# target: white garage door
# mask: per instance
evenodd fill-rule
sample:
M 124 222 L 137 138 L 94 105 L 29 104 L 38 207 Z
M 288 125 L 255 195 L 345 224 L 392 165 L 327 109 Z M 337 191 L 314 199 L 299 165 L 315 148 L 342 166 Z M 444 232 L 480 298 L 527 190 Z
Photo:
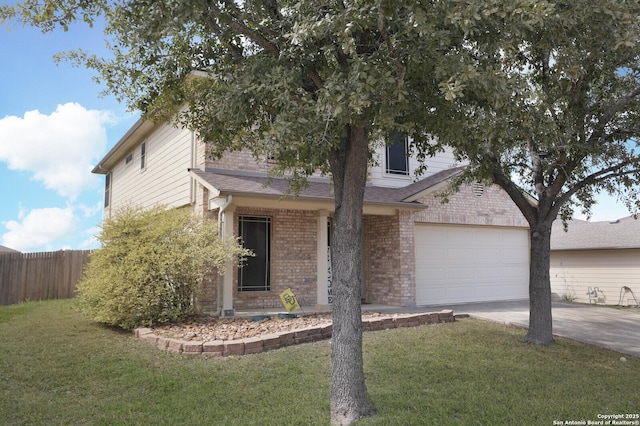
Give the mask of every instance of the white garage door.
M 415 224 L 416 262 L 416 302 L 418 306 L 485 301 L 528 299 L 529 250 L 528 229 Z

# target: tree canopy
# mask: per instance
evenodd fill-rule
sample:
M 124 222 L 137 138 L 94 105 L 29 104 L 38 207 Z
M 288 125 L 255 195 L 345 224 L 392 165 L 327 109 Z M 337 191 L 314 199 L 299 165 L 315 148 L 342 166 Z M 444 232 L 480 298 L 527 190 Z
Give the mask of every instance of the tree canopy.
M 392 0 L 318 1 L 308 0 L 234 0 L 150 1 L 25 0 L 20 5 L 0 7 L 0 18 L 18 17 L 45 30 L 68 26 L 75 18 L 91 21 L 103 13 L 113 58 L 104 59 L 73 51 L 68 57 L 98 70 L 109 91 L 152 120 L 173 119 L 196 131 L 209 144 L 211 156 L 218 157 L 228 150 L 247 148 L 258 158 L 273 157 L 278 161 L 274 173 L 302 178 L 318 170 L 332 175 L 335 201 L 333 254 L 334 288 L 334 335 L 332 341 L 332 421 L 345 424 L 375 412 L 366 397 L 363 374 L 359 296 L 361 261 L 360 253 L 363 194 L 372 149 L 389 132 L 400 131 L 410 136 L 412 151 L 423 160 L 445 143 L 454 147 L 459 158 L 470 163 L 463 178 L 491 181 L 503 187 L 522 211 L 532 228 L 532 253 L 548 253 L 549 226 L 557 214 L 580 202 L 587 210 L 593 201 L 592 190 L 614 191 L 629 187 L 637 177 L 635 150 L 637 91 L 638 2 L 613 0 L 575 1 Z M 531 340 L 545 342 L 550 332 L 550 304 L 543 279 L 532 274 L 531 299 L 549 308 L 549 329 L 530 324 L 545 331 Z M 545 263 L 532 263 L 532 271 L 543 271 Z M 537 246 L 535 235 L 545 235 Z M 304 182 L 294 179 L 296 189 Z
M 473 13 L 488 17 L 468 30 L 457 56 L 459 71 L 451 80 L 454 92 L 451 98 L 456 110 L 449 127 L 440 131 L 441 140 L 455 147 L 460 159 L 468 160 L 469 166 L 460 180 L 480 179 L 497 184 L 507 192 L 526 218 L 531 228 L 530 325 L 527 340 L 538 343 L 552 343 L 549 271 L 550 232 L 553 221 L 559 216 L 566 221 L 577 207 L 588 215 L 599 191 L 614 195 L 634 213 L 640 208 L 637 185 L 640 175 L 640 152 L 637 145 L 640 132 L 640 5 L 638 1 L 574 0 L 540 3 L 545 17 L 529 26 L 513 27 L 497 9 L 488 3 Z
M 362 357 L 362 328 L 360 311 L 362 218 L 363 196 L 373 144 L 389 131 L 400 131 L 408 134 L 422 157 L 436 149 L 424 126 L 444 111 L 444 98 L 440 95 L 438 81 L 448 71 L 438 70 L 437 52 L 448 45 L 449 33 L 441 27 L 448 11 L 445 3 L 382 0 L 334 1 L 251 0 L 239 1 L 224 0 L 164 1 L 137 0 L 94 3 L 74 0 L 26 0 L 17 6 L 0 8 L 3 18 L 19 16 L 27 23 L 49 30 L 58 26 L 66 27 L 75 17 L 90 21 L 102 13 L 107 20 L 106 32 L 113 55 L 111 59 L 98 58 L 77 51 L 67 56 L 98 70 L 109 91 L 152 120 L 172 119 L 195 131 L 207 142 L 211 157 L 218 157 L 230 150 L 247 149 L 260 159 L 268 155 L 278 161 L 273 173 L 292 175 L 293 190 L 304 184 L 304 177 L 318 170 L 331 174 L 335 196 L 334 233 L 331 249 L 334 300 L 333 311 L 331 414 L 333 423 L 346 424 L 375 412 L 366 395 Z

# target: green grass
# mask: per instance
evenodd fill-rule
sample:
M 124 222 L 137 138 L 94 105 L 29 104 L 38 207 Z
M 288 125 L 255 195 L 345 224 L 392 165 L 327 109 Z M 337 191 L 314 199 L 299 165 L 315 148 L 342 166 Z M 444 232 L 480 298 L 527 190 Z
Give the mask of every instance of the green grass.
M 75 310 L 73 300 L 29 303 L 0 308 L 0 423 L 11 425 L 126 425 L 136 424 L 173 425 L 325 425 L 329 423 L 329 393 L 330 343 L 325 341 L 243 357 L 219 358 L 188 357 L 159 351 L 125 333 L 90 323 Z M 635 413 L 640 405 L 638 386 L 639 359 L 627 356 L 628 362 L 620 362 L 620 354 L 561 339 L 554 347 L 539 347 L 523 344 L 524 330 L 471 319 L 463 319 L 455 323 L 367 333 L 364 340 L 367 384 L 370 398 L 378 410 L 378 417 L 363 420 L 357 425 L 466 425 L 553 424 L 553 420 L 597 420 L 597 414 Z

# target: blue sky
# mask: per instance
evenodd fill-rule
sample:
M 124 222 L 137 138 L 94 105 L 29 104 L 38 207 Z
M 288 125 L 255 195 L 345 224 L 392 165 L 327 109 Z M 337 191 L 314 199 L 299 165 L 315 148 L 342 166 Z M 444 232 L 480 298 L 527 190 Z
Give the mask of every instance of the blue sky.
M 79 23 L 70 28 L 69 32 L 59 31 L 44 34 L 36 29 L 18 26 L 0 27 L 0 55 L 2 62 L 0 69 L 0 244 L 25 252 L 52 251 L 63 249 L 81 249 L 98 247 L 94 239 L 102 219 L 103 176 L 93 175 L 89 172 L 97 162 L 120 138 L 140 116 L 134 113 L 127 113 L 125 105 L 120 104 L 112 97 L 99 97 L 103 88 L 92 80 L 93 71 L 72 66 L 67 63 L 55 64 L 52 56 L 59 52 L 80 48 L 97 53 L 106 53 L 102 31 Z
M 99 97 L 103 88 L 92 80 L 93 71 L 72 66 L 67 63 L 55 64 L 52 56 L 59 52 L 82 48 L 92 53 L 107 54 L 100 28 L 89 28 L 83 24 L 76 24 L 67 33 L 61 30 L 44 34 L 33 28 L 14 26 L 9 30 L 0 26 L 0 55 L 2 62 L 0 69 L 0 244 L 25 252 L 52 251 L 63 249 L 84 249 L 98 247 L 93 237 L 97 234 L 102 218 L 103 176 L 92 175 L 90 171 L 97 162 L 140 117 L 135 113 L 127 113 L 125 105 L 120 104 L 112 97 Z M 629 215 L 623 206 L 608 198 L 603 198 L 598 206 L 594 208 L 592 220 L 612 220 Z

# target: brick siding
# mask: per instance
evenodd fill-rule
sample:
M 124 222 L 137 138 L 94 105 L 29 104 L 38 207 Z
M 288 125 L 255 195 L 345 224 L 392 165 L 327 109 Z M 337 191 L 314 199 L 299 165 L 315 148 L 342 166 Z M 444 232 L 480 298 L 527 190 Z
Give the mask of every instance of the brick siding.
M 448 197 L 450 202 L 442 204 L 441 199 L 433 193 L 417 200 L 428 207 L 424 210 L 413 214 L 415 222 L 497 226 L 524 227 L 529 226 L 519 210 L 507 194 L 497 186 L 484 186 L 482 195 L 477 196 L 472 185 L 462 186 L 459 192 Z
M 395 216 L 365 216 L 364 223 L 364 230 L 365 298 L 368 303 L 387 304 L 401 306 L 415 306 L 415 265 L 413 225 L 411 212 L 401 211 Z
M 481 196 L 476 195 L 472 186 L 463 186 L 460 192 L 449 197 L 449 203 L 444 204 L 434 195 L 425 196 L 420 201 L 428 207 L 420 212 L 398 211 L 395 216 L 365 216 L 363 226 L 364 237 L 363 258 L 364 299 L 370 303 L 403 306 L 415 306 L 415 255 L 414 222 L 526 227 L 527 223 L 506 193 L 496 187 L 485 187 Z M 234 308 L 240 309 L 282 308 L 279 293 L 290 287 L 302 306 L 316 305 L 317 299 L 317 216 L 315 211 L 248 208 L 237 207 L 234 217 L 234 233 L 238 233 L 238 219 L 239 215 L 267 216 L 272 218 L 271 264 L 271 290 L 267 292 L 237 292 L 238 273 L 234 269 Z M 202 303 L 213 309 L 215 305 L 216 283 L 215 278 L 208 284 Z M 199 186 L 194 207 L 198 211 L 207 210 L 207 192 Z
M 253 154 L 247 150 L 240 150 L 242 151 L 237 151 L 226 153 L 223 158 L 217 160 L 205 159 L 205 168 L 211 168 L 251 172 L 267 173 L 273 166 L 273 161 L 265 159 L 257 161 Z
M 267 292 L 237 292 L 237 269 L 234 273 L 234 307 L 238 309 L 257 308 L 272 308 L 283 307 L 278 295 L 290 287 L 301 305 L 315 305 L 317 300 L 317 238 L 316 234 L 317 224 L 317 217 L 314 211 L 271 209 L 237 208 L 234 220 L 234 233 L 238 233 L 238 219 L 239 215 L 268 216 L 272 219 L 271 264 L 271 290 Z

